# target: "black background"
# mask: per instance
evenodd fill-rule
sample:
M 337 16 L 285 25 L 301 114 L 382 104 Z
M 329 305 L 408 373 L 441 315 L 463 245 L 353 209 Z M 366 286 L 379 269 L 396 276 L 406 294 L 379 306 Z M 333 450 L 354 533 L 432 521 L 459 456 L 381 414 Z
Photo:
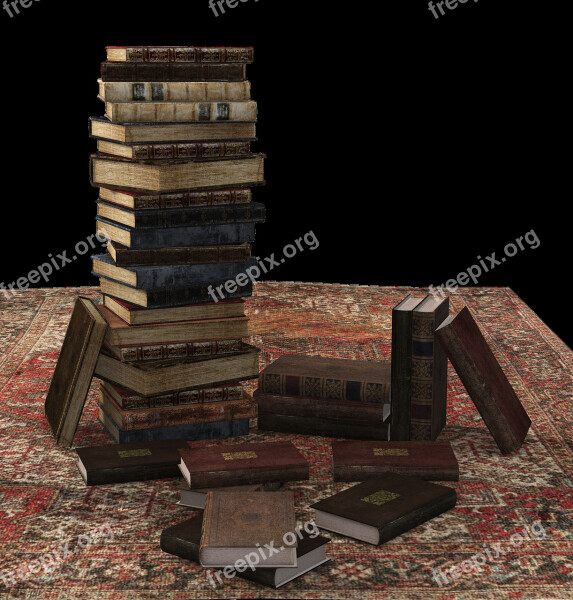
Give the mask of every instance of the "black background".
M 552 96 L 554 84 L 538 36 L 544 26 L 539 6 L 469 0 L 435 20 L 425 0 L 338 3 L 291 0 L 249 0 L 215 17 L 206 0 L 140 2 L 106 1 L 94 3 L 35 1 L 12 18 L 1 10 L 3 71 L 3 257 L 0 281 L 10 283 L 64 250 L 72 255 L 74 244 L 94 233 L 96 190 L 88 184 L 88 155 L 96 149 L 87 132 L 88 116 L 104 114 L 96 83 L 107 45 L 254 45 L 256 62 L 247 68 L 259 109 L 256 150 L 266 153 L 266 186 L 255 190 L 255 200 L 267 204 L 267 221 L 257 227 L 256 255 L 268 256 L 312 229 L 319 241 L 319 249 L 298 254 L 268 275 L 269 279 L 385 285 L 440 285 L 494 251 L 499 259 L 505 245 L 533 229 L 542 244 L 535 250 L 527 248 L 478 279 L 478 286 L 509 286 L 571 346 L 573 331 L 555 307 L 569 270 L 569 220 L 557 209 L 564 198 L 552 184 L 561 167 L 550 139 L 559 123 L 558 111 L 539 104 Z M 97 285 L 88 254 L 36 286 Z

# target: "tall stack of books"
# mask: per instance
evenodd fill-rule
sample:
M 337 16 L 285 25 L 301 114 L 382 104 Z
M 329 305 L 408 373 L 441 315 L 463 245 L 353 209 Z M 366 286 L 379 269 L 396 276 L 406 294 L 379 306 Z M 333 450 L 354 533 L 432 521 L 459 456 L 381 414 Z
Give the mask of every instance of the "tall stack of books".
M 98 417 L 117 443 L 182 438 L 187 440 L 247 435 L 250 417 L 256 416 L 256 402 L 244 390 L 240 382 L 258 376 L 258 349 L 241 341 L 248 333 L 243 299 L 251 295 L 253 278 L 249 275 L 256 262 L 250 255 L 256 224 L 264 221 L 264 205 L 252 201 L 252 186 L 263 184 L 263 154 L 251 152 L 250 145 L 255 139 L 257 105 L 251 99 L 245 66 L 253 60 L 253 48 L 135 47 L 107 47 L 107 62 L 102 63 L 98 97 L 105 102 L 105 118 L 90 118 L 90 135 L 97 140 L 97 153 L 90 158 L 91 184 L 99 189 L 96 223 L 98 239 L 108 238 L 107 253 L 93 256 L 93 273 L 99 278 L 104 301 L 98 308 L 109 326 L 94 374 L 102 380 Z

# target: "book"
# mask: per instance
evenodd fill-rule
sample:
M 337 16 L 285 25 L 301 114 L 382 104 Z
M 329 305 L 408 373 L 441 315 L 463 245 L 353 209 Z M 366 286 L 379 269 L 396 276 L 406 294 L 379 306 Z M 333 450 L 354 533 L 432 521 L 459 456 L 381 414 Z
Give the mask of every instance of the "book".
M 174 247 L 157 249 L 133 250 L 116 242 L 109 241 L 106 249 L 117 267 L 172 265 L 213 264 L 235 262 L 248 262 L 251 257 L 251 245 L 247 243 L 200 246 Z
M 400 473 L 425 480 L 448 481 L 459 481 L 459 468 L 457 460 L 449 441 L 389 441 L 385 442 L 367 441 L 332 441 L 332 454 L 333 476 L 334 481 L 364 481 L 378 477 L 387 472 Z
M 156 396 L 144 397 L 102 380 L 101 385 L 107 394 L 111 396 L 118 406 L 122 409 L 127 410 L 168 406 L 192 405 L 207 402 L 214 402 L 239 399 L 243 397 L 244 389 L 241 384 L 227 384 L 207 387 L 191 390 L 184 390 Z
M 119 444 L 147 442 L 182 438 L 189 441 L 195 441 L 207 439 L 214 439 L 245 436 L 249 434 L 249 419 L 242 419 L 210 423 L 204 423 L 161 428 L 155 428 L 132 431 L 122 431 L 118 426 L 105 412 L 98 402 L 98 420 L 114 441 Z
M 135 211 L 99 200 L 97 204 L 97 214 L 103 218 L 129 227 L 143 229 L 202 226 L 203 227 L 225 224 L 233 224 L 245 222 L 264 222 L 265 216 L 265 206 L 257 202 L 250 202 L 246 204 L 218 206 L 179 208 L 173 208 L 161 210 L 139 210 Z M 185 246 L 191 246 L 196 244 L 188 243 Z
M 158 63 L 172 62 L 211 63 L 252 63 L 254 58 L 254 49 L 250 47 L 196 47 L 174 46 L 132 46 L 128 47 L 116 46 L 106 46 L 107 58 L 108 62 L 141 62 Z
M 183 102 L 188 101 L 192 102 L 205 101 L 209 102 L 226 101 L 236 101 L 249 100 L 251 96 L 251 86 L 249 81 L 232 82 L 104 82 L 98 78 L 98 96 L 102 101 L 117 102 L 142 102 L 146 101 L 169 102 Z
M 300 396 L 291 396 L 265 393 L 257 389 L 252 393 L 257 402 L 260 414 L 279 414 L 296 416 L 321 418 L 367 424 L 384 422 L 390 416 L 390 404 L 336 401 Z
M 183 158 L 235 157 L 250 154 L 250 142 L 243 141 L 191 142 L 143 144 L 145 143 L 129 144 L 104 140 L 97 140 L 97 146 L 98 152 L 115 156 L 126 158 L 130 160 L 159 160 Z
M 217 490 L 225 492 L 232 492 L 236 491 L 243 492 L 266 491 L 277 491 L 282 486 L 282 482 L 271 482 L 273 483 L 248 485 L 230 486 L 216 488 L 190 489 L 186 483 L 182 483 L 179 487 L 180 493 L 180 499 L 176 504 L 181 506 L 185 506 L 191 508 L 197 508 L 203 510 L 205 505 L 206 496 L 208 492 Z
M 214 282 L 211 286 L 202 283 L 184 286 L 176 286 L 165 288 L 157 288 L 153 290 L 140 290 L 100 276 L 100 286 L 102 293 L 139 306 L 144 308 L 155 309 L 169 308 L 202 303 L 211 303 L 219 298 L 214 290 L 225 290 L 221 300 L 228 300 L 247 297 L 252 294 L 252 282 L 248 281 L 245 285 L 229 293 L 225 287 L 226 281 Z
M 72 445 L 75 434 L 84 406 L 100 351 L 107 329 L 107 323 L 91 300 L 79 296 L 75 303 L 45 401 L 44 412 L 46 419 L 57 444 Z
M 369 424 L 314 417 L 306 417 L 278 414 L 267 414 L 258 412 L 258 430 L 263 431 L 271 431 L 316 436 L 337 437 L 364 440 L 388 440 L 389 428 L 389 420 L 379 423 Z
M 109 278 L 137 289 L 152 290 L 163 287 L 182 286 L 208 282 L 235 279 L 240 273 L 248 280 L 246 272 L 257 265 L 257 261 L 253 258 L 246 262 L 238 262 L 186 265 L 168 265 L 121 267 L 116 266 L 110 254 L 100 254 L 92 256 L 93 272 L 100 276 Z
M 204 319 L 241 317 L 245 316 L 244 299 L 234 299 L 217 302 L 203 303 L 160 309 L 146 309 L 111 296 L 104 296 L 102 304 L 130 325 L 142 325 Z
M 205 423 L 218 422 L 228 420 L 248 419 L 256 416 L 256 404 L 250 395 L 245 391 L 240 399 L 184 405 L 125 410 L 118 406 L 110 395 L 108 395 L 104 387 L 100 385 L 100 405 L 108 416 L 112 419 L 119 429 L 125 432 L 154 428 L 164 428 Z
M 202 206 L 213 206 L 246 204 L 252 201 L 252 191 L 248 188 L 234 188 L 211 190 L 176 192 L 172 193 L 157 193 L 135 192 L 127 190 L 99 187 L 99 197 L 105 201 L 132 210 L 161 210 L 177 208 L 181 209 Z
M 263 392 L 272 394 L 291 395 L 346 401 L 358 401 L 384 404 L 389 402 L 390 380 L 390 361 L 372 361 L 285 354 L 261 371 L 259 378 L 259 389 Z
M 271 588 L 278 588 L 330 560 L 325 554 L 325 546 L 331 540 L 319 535 L 311 535 L 304 530 L 297 549 L 297 567 L 266 568 L 262 567 L 248 568 L 244 570 L 236 570 L 237 576 Z M 163 530 L 160 539 L 160 547 L 165 552 L 193 562 L 199 562 L 199 551 L 203 521 L 203 515 L 199 515 Z
M 256 137 L 256 122 L 228 121 L 174 122 L 139 122 L 113 123 L 106 117 L 89 117 L 89 133 L 92 137 L 125 143 L 137 143 L 186 142 L 216 140 L 237 140 L 254 141 Z
M 234 317 L 223 319 L 205 319 L 173 323 L 141 325 L 129 325 L 122 320 L 106 306 L 98 305 L 98 309 L 107 322 L 108 326 L 105 341 L 112 346 L 119 346 L 186 343 L 205 341 L 212 341 L 230 339 L 239 339 L 248 336 L 248 317 Z
M 97 446 L 76 448 L 77 458 L 77 467 L 87 486 L 113 484 L 117 483 L 174 477 L 180 476 L 178 465 L 180 456 L 176 449 L 190 447 L 184 439 L 175 439 L 143 443 L 136 443 L 106 446 Z
M 437 298 L 430 295 L 420 302 L 413 311 L 412 322 L 412 360 L 411 383 L 410 420 L 410 440 L 435 440 L 446 423 L 447 399 L 447 357 L 442 347 L 435 339 L 435 330 L 447 317 L 449 313 L 449 298 Z
M 202 534 L 199 546 L 199 561 L 203 567 L 225 567 L 247 557 L 251 552 L 257 554 L 261 559 L 258 564 L 265 567 L 297 567 L 296 548 L 299 542 L 295 532 L 294 493 L 289 491 L 273 492 L 230 492 L 212 491 L 207 494 L 203 516 Z M 258 550 L 259 546 L 274 545 L 274 552 L 269 550 L 269 555 L 262 558 Z
M 105 116 L 112 122 L 166 122 L 170 123 L 177 122 L 231 121 L 257 121 L 257 103 L 252 100 L 235 102 L 131 102 L 121 103 L 105 102 Z
M 244 444 L 229 444 L 200 448 L 183 449 L 181 453 L 180 470 L 190 489 L 213 488 L 240 485 L 293 481 L 309 479 L 309 463 L 292 442 L 263 442 Z
M 395 473 L 387 473 L 379 477 L 363 482 L 311 505 L 315 512 L 315 520 L 318 527 L 375 545 L 380 545 L 420 525 L 454 507 L 457 498 L 455 489 Z
M 455 317 L 450 316 L 436 329 L 436 337 L 444 350 L 502 453 L 507 454 L 521 447 L 532 422 L 468 308 L 464 307 Z
M 93 186 L 98 187 L 113 186 L 137 190 L 151 190 L 157 192 L 172 192 L 194 188 L 215 188 L 225 186 L 235 187 L 263 183 L 263 166 L 265 155 L 256 153 L 235 158 L 177 159 L 154 161 L 134 161 L 98 153 L 90 156 L 90 178 Z
M 148 63 L 138 62 L 134 63 L 105 62 L 101 64 L 101 81 L 135 82 L 173 81 L 188 82 L 217 81 L 242 81 L 246 79 L 246 64 L 240 64 L 177 63 Z
M 123 362 L 102 352 L 98 358 L 94 374 L 99 378 L 143 396 L 154 396 L 183 390 L 234 383 L 241 380 L 253 379 L 257 377 L 259 368 L 259 349 L 243 343 L 243 349 L 233 354 L 224 356 L 203 356 L 184 359 L 173 359 L 149 361 L 134 363 Z
M 413 311 L 421 300 L 408 295 L 392 309 L 391 384 L 391 426 L 390 435 L 391 439 L 396 441 L 409 440 L 410 436 L 410 410 L 412 363 L 412 321 Z

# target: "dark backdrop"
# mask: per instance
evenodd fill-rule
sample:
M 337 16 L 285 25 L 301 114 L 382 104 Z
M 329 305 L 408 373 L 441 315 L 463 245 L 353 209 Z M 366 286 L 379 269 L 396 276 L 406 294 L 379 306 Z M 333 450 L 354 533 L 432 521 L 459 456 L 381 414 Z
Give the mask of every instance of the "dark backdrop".
M 500 258 L 505 245 L 532 230 L 540 242 L 538 249 L 527 248 L 480 277 L 477 285 L 510 286 L 571 346 L 573 330 L 555 311 L 556 296 L 568 274 L 569 244 L 567 220 L 556 211 L 557 194 L 552 185 L 559 163 L 546 164 L 551 148 L 546 136 L 559 118 L 537 101 L 551 95 L 552 84 L 539 46 L 532 42 L 543 15 L 526 5 L 469 0 L 435 20 L 424 0 L 336 3 L 295 0 L 249 0 L 215 17 L 205 0 L 174 2 L 101 1 L 96 3 L 34 1 L 11 18 L 2 10 L 4 157 L 3 257 L 0 281 L 12 282 L 65 249 L 70 254 L 75 244 L 94 232 L 96 190 L 88 183 L 88 157 L 96 145 L 87 135 L 87 117 L 103 114 L 103 104 L 96 99 L 96 82 L 107 45 L 254 45 L 256 62 L 247 68 L 254 98 L 259 104 L 258 141 L 254 148 L 267 154 L 266 186 L 255 191 L 255 199 L 267 205 L 267 222 L 257 228 L 256 254 L 264 258 L 312 229 L 321 244 L 317 250 L 300 253 L 267 276 L 273 279 L 369 284 L 440 285 L 493 252 Z M 70 286 L 95 285 L 88 254 L 37 285 Z

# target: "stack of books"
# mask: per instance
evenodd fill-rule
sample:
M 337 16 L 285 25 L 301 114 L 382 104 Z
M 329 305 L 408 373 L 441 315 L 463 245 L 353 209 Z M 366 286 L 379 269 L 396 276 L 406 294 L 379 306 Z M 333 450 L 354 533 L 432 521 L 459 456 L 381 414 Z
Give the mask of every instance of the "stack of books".
M 107 47 L 107 62 L 102 63 L 98 97 L 105 102 L 105 118 L 90 118 L 90 135 L 97 140 L 97 153 L 90 158 L 91 184 L 99 189 L 96 218 L 98 239 L 109 239 L 106 253 L 93 256 L 93 273 L 99 278 L 104 302 L 97 308 L 109 326 L 94 374 L 102 380 L 98 417 L 117 443 L 124 443 L 183 438 L 188 440 L 246 435 L 249 429 L 249 418 L 256 416 L 256 403 L 239 382 L 258 376 L 258 349 L 242 342 L 248 331 L 243 299 L 251 295 L 253 278 L 249 274 L 256 261 L 250 256 L 256 223 L 264 222 L 264 205 L 252 201 L 252 186 L 263 184 L 263 154 L 251 152 L 250 145 L 255 139 L 257 105 L 251 98 L 245 66 L 253 60 L 253 48 L 138 47 L 134 48 Z

